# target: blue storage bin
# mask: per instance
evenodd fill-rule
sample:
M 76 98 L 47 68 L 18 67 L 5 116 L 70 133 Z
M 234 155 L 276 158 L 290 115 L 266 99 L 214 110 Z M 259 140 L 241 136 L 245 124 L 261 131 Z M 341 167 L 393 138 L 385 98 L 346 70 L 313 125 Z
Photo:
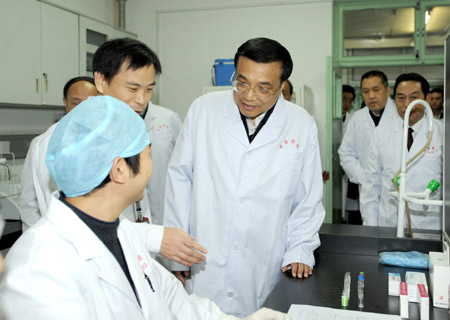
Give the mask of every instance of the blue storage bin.
M 213 68 L 213 85 L 218 86 L 230 86 L 231 84 L 230 79 L 233 74 L 235 71 L 234 63 L 234 59 L 216 59 Z

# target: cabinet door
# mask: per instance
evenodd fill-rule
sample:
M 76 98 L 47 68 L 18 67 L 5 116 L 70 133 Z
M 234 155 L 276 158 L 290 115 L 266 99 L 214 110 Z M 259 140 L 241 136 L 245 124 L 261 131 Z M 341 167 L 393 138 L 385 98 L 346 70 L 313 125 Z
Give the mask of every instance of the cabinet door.
M 126 37 L 136 38 L 136 35 L 123 30 L 117 29 L 112 26 L 80 16 L 79 23 L 79 41 L 80 69 L 80 75 L 93 76 L 92 69 L 92 60 L 96 50 L 106 41 L 117 38 Z
M 41 36 L 42 70 L 41 79 L 42 100 L 39 104 L 46 105 L 63 105 L 62 99 L 63 95 L 63 87 L 68 80 L 79 75 L 78 26 L 78 15 L 69 12 L 41 2 Z
M 40 2 L 33 0 L 25 0 L 21 1 L 11 0 L 0 0 L 0 35 L 1 51 L 0 68 L 1 72 L 0 81 L 0 103 L 7 103 L 30 104 L 40 104 L 41 93 L 40 84 L 41 67 L 40 44 Z

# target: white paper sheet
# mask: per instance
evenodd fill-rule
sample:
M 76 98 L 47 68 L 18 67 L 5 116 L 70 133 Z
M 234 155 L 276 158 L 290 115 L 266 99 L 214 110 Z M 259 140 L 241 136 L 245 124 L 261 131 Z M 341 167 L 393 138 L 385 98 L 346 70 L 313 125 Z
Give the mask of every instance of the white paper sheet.
M 347 310 L 336 309 L 330 308 L 313 306 L 307 305 L 302 305 L 292 304 L 289 310 L 288 314 L 292 316 L 293 320 L 395 320 L 401 320 L 400 316 L 382 314 L 365 312 L 361 311 Z

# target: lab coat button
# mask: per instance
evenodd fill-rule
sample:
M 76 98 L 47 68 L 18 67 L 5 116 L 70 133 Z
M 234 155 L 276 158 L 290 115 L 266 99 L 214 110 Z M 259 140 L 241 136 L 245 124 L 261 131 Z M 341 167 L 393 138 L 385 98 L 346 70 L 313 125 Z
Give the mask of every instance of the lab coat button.
M 231 292 L 229 292 L 228 295 L 228 297 L 231 297 L 229 298 L 233 297 L 233 293 Z
M 239 250 L 239 245 L 234 245 L 233 248 L 236 252 L 237 251 Z
M 251 156 L 252 155 L 252 151 L 249 151 L 247 154 L 247 156 Z
M 240 199 L 240 203 L 242 204 L 246 201 L 244 199 Z

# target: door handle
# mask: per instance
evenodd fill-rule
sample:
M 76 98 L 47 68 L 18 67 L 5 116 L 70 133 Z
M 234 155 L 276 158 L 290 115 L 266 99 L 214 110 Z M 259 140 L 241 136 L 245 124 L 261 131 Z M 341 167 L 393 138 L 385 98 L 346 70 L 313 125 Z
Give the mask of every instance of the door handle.
M 47 73 L 43 73 L 43 75 L 45 83 L 45 93 L 48 93 L 48 75 Z

